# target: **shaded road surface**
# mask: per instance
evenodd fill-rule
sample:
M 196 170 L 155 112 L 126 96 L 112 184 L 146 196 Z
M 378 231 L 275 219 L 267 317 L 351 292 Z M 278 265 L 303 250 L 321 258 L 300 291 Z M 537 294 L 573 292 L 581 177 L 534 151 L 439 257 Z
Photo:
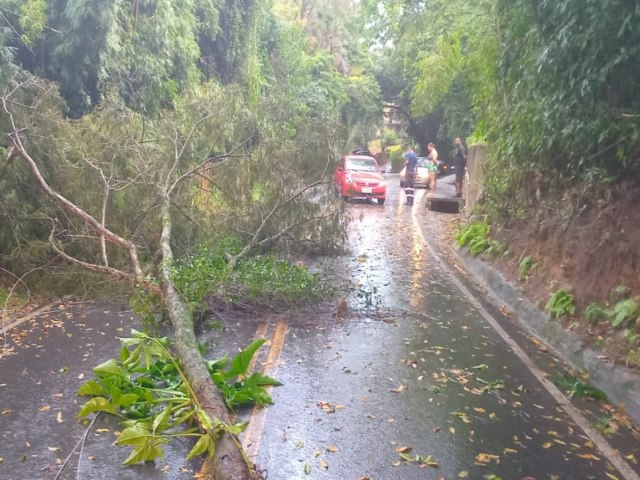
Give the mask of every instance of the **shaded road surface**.
M 262 349 L 255 367 L 277 377 L 284 385 L 271 390 L 275 403 L 267 409 L 239 412 L 240 418 L 251 418 L 251 425 L 242 440 L 248 452 L 272 480 L 297 479 L 373 480 L 416 479 L 637 479 L 638 439 L 617 439 L 618 453 L 588 425 L 580 426 L 583 417 L 532 372 L 529 357 L 549 372 L 558 365 L 511 325 L 505 325 L 509 338 L 493 318 L 499 314 L 460 274 L 453 275 L 437 249 L 440 216 L 419 205 L 404 207 L 397 176 L 389 175 L 389 194 L 386 206 L 363 203 L 351 204 L 350 252 L 342 257 L 320 261 L 312 267 L 327 273 L 332 284 L 345 294 L 333 309 L 311 315 L 294 314 L 227 323 L 224 333 L 210 331 L 200 336 L 210 357 L 232 354 L 255 337 L 266 336 L 272 340 Z M 130 313 L 109 307 L 63 307 L 13 329 L 5 344 L 8 354 L 0 359 L 1 479 L 54 479 L 60 471 L 63 479 L 189 479 L 197 473 L 197 464 L 183 461 L 190 444 L 175 444 L 166 451 L 165 461 L 126 468 L 120 466 L 129 450 L 111 446 L 119 427 L 114 420 L 101 415 L 91 427 L 74 422 L 80 401 L 73 393 L 90 375 L 92 367 L 118 354 L 117 336 L 126 335 L 133 323 Z M 452 188 L 441 180 L 439 189 Z M 511 343 L 515 337 L 525 350 Z

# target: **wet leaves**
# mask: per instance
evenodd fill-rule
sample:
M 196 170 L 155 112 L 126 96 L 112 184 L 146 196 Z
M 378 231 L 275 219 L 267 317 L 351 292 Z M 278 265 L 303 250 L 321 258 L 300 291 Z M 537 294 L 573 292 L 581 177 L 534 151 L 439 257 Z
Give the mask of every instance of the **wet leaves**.
M 406 389 L 408 388 L 407 385 L 401 383 L 398 387 L 395 388 L 390 390 L 391 392 L 396 393 L 400 393 Z
M 463 412 L 452 412 L 452 416 L 453 415 L 459 418 L 463 423 L 468 424 L 472 423 L 467 414 Z
M 583 459 L 598 461 L 599 461 L 602 459 L 593 454 L 589 453 L 590 454 L 577 454 L 577 456 Z
M 415 464 L 421 468 L 425 468 L 429 467 L 434 468 L 439 468 L 439 463 L 432 455 L 424 456 L 420 454 L 416 454 L 412 455 L 408 453 L 412 449 L 409 447 L 401 447 L 396 450 L 399 456 L 402 460 L 393 464 L 397 467 L 403 463 L 411 464 Z
M 480 453 L 476 455 L 475 459 L 477 464 L 483 465 L 483 466 L 493 462 L 499 463 L 500 459 L 499 455 L 484 453 Z
M 333 404 L 329 402 L 323 401 L 317 401 L 317 406 L 318 406 L 323 410 L 328 413 L 335 413 L 336 410 L 344 409 L 347 407 L 346 406 L 339 404 Z

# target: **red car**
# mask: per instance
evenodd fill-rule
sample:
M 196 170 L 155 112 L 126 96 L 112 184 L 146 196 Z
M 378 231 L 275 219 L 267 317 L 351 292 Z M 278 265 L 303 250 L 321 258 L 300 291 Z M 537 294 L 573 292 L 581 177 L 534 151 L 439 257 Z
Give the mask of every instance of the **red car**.
M 386 196 L 386 182 L 383 177 L 381 170 L 375 159 L 369 156 L 363 155 L 343 155 L 340 160 L 335 173 L 337 192 L 347 201 L 352 198 L 359 199 L 376 199 L 379 205 L 385 204 Z

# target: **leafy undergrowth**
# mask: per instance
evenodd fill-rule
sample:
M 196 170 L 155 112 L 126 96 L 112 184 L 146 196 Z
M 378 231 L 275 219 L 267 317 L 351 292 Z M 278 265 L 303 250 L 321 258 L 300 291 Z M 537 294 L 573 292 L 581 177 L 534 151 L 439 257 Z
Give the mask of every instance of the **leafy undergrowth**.
M 80 408 L 78 419 L 95 412 L 103 412 L 120 417 L 124 428 L 115 443 L 119 445 L 132 447 L 132 451 L 123 464 L 130 465 L 163 457 L 163 446 L 176 437 L 193 437 L 195 443 L 188 455 L 187 460 L 202 454 L 213 455 L 217 439 L 226 431 L 238 435 L 246 426 L 245 422 L 228 425 L 208 416 L 184 375 L 178 362 L 174 359 L 169 351 L 171 344 L 167 338 L 154 338 L 133 329 L 131 338 L 123 338 L 119 359 L 111 359 L 94 368 L 95 379 L 88 380 L 78 391 L 79 395 L 93 397 Z M 266 340 L 257 339 L 232 359 L 227 356 L 206 363 L 213 380 L 222 392 L 229 409 L 242 405 L 268 405 L 272 400 L 265 387 L 281 385 L 277 380 L 257 372 L 247 375 L 252 357 Z
M 555 194 L 548 192 L 547 197 L 534 203 L 522 212 L 522 219 L 500 224 L 492 224 L 485 240 L 475 240 L 478 245 L 494 241 L 508 246 L 506 254 L 498 257 L 494 265 L 511 280 L 519 283 L 526 296 L 539 305 L 547 307 L 547 311 L 581 336 L 585 343 L 600 351 L 613 361 L 635 368 L 640 368 L 640 261 L 638 246 L 640 242 L 640 186 L 627 183 L 599 188 L 592 185 L 579 185 Z
M 273 255 L 258 255 L 247 257 L 239 261 L 234 268 L 229 268 L 229 259 L 242 251 L 242 244 L 235 237 L 228 237 L 216 244 L 203 245 L 196 254 L 176 261 L 172 273 L 172 279 L 182 298 L 198 319 L 205 320 L 223 312 L 235 311 L 244 317 L 248 314 L 271 312 L 281 312 L 289 309 L 311 305 L 330 297 L 336 292 L 322 282 L 318 275 L 310 272 L 306 266 L 296 264 L 280 259 Z M 157 325 L 158 315 L 168 321 L 167 313 L 160 299 L 146 290 L 137 290 L 131 298 L 132 311 L 141 317 L 146 326 L 151 327 Z
M 491 226 L 486 223 L 471 223 L 459 232 L 456 236 L 456 242 L 459 247 L 467 247 L 470 253 L 474 256 L 484 254 L 494 256 L 498 255 L 504 252 L 504 245 L 490 238 Z
M 295 265 L 271 255 L 258 255 L 241 260 L 232 270 L 228 266 L 228 257 L 239 254 L 243 245 L 234 238 L 228 238 L 218 244 L 203 246 L 196 255 L 178 262 L 173 272 L 173 279 L 176 286 L 188 303 L 195 304 L 203 303 L 243 310 L 271 310 L 288 308 L 319 299 L 328 294 L 328 289 L 322 286 L 317 275 L 310 273 L 305 266 Z

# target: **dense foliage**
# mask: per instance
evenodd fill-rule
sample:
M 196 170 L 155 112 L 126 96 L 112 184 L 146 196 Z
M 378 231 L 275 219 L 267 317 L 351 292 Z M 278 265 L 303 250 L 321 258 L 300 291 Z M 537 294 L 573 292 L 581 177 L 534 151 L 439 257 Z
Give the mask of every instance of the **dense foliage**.
M 133 329 L 131 338 L 121 338 L 123 345 L 118 359 L 110 359 L 93 368 L 95 377 L 84 383 L 78 390 L 79 395 L 89 397 L 78 413 L 78 418 L 83 418 L 92 413 L 103 412 L 118 416 L 124 429 L 114 444 L 133 448 L 123 465 L 129 465 L 163 458 L 163 446 L 173 439 L 181 437 L 192 437 L 195 441 L 186 460 L 202 454 L 214 455 L 215 443 L 223 431 L 239 433 L 246 427 L 246 423 L 226 425 L 208 416 L 195 394 L 193 386 L 188 383 L 181 365 L 170 355 L 171 341 L 166 338 L 154 338 Z M 268 405 L 272 400 L 265 388 L 280 385 L 278 381 L 261 373 L 248 371 L 253 356 L 267 340 L 258 338 L 231 359 L 227 356 L 207 362 L 207 369 L 213 380 L 221 390 L 229 408 L 233 409 L 239 405 Z M 199 419 L 204 431 L 199 431 L 195 419 Z
M 270 308 L 286 308 L 294 306 L 302 301 L 319 300 L 327 293 L 327 289 L 322 287 L 317 276 L 308 272 L 307 267 L 294 265 L 271 255 L 255 256 L 242 261 L 234 269 L 230 269 L 227 260 L 228 255 L 235 255 L 241 251 L 243 245 L 235 238 L 227 238 L 216 244 L 204 246 L 194 255 L 181 261 L 176 265 L 173 277 L 176 287 L 186 301 L 196 305 L 202 302 L 216 302 L 220 305 L 229 305 L 237 309 L 257 309 L 262 312 Z
M 195 177 L 176 190 L 174 244 L 178 257 L 195 251 L 201 242 L 214 243 L 231 232 L 255 250 L 274 249 L 325 251 L 338 247 L 342 236 L 342 212 L 331 196 L 330 176 L 335 156 L 341 151 L 365 144 L 373 135 L 380 116 L 380 100 L 365 43 L 351 40 L 358 31 L 358 8 L 335 5 L 345 16 L 327 17 L 315 2 L 240 0 L 220 2 L 117 1 L 3 0 L 0 21 L 0 90 L 16 120 L 16 129 L 27 127 L 27 146 L 53 188 L 140 246 L 144 263 L 151 266 L 158 247 L 160 187 L 184 174 Z M 83 262 L 122 264 L 127 258 L 109 244 L 101 251 L 99 239 L 76 220 L 62 213 L 43 197 L 27 168 L 19 161 L 0 167 L 0 263 L 19 277 L 46 263 L 48 269 L 68 265 L 52 254 L 49 237 Z M 7 134 L 13 127 L 2 114 L 0 128 Z M 0 153 L 8 155 L 9 139 L 0 141 Z
M 630 177 L 638 179 L 640 144 L 640 5 L 626 0 L 517 0 L 509 3 L 502 0 L 405 2 L 371 0 L 366 3 L 382 43 L 394 45 L 384 51 L 391 65 L 402 73 L 405 83 L 396 83 L 395 96 L 407 102 L 415 123 L 423 122 L 429 138 L 450 145 L 454 136 L 467 136 L 470 141 L 487 143 L 490 150 L 488 198 L 501 205 L 528 193 L 523 187 L 532 173 L 545 174 L 545 181 L 590 181 Z

